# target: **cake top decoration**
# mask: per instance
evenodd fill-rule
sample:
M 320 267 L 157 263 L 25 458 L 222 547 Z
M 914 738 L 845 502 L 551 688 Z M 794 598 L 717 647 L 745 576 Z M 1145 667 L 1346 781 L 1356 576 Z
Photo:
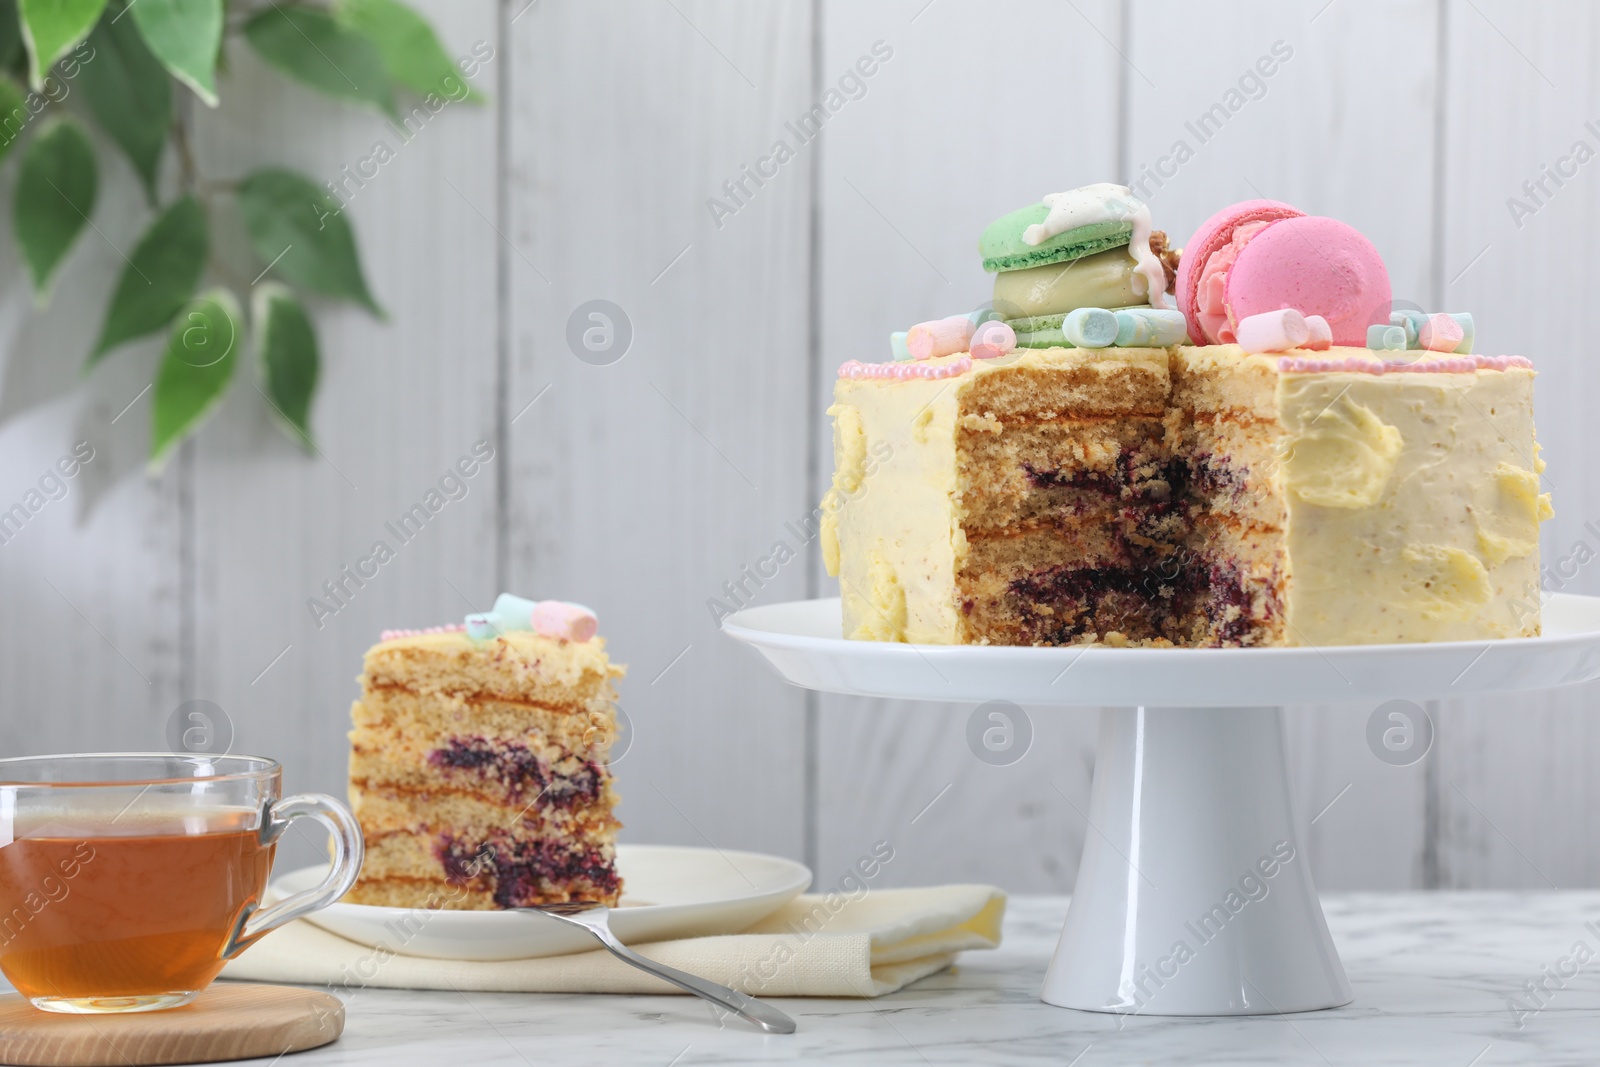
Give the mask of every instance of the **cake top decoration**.
M 491 612 L 468 615 L 466 622 L 467 634 L 477 639 L 484 639 L 506 631 L 531 630 L 543 636 L 581 642 L 592 640 L 598 629 L 597 615 L 586 606 L 569 602 L 550 600 L 536 602 L 503 592 L 497 597 Z
M 1067 302 L 1073 305 L 1048 308 L 1019 305 L 1013 316 L 1064 313 L 1080 306 L 1127 306 L 1142 302 L 1161 309 L 1170 306 L 1165 298 L 1177 256 L 1167 250 L 1165 234 L 1152 230 L 1150 211 L 1127 187 L 1110 183 L 1099 183 L 1045 196 L 1041 202 L 1017 210 L 989 224 L 979 241 L 984 270 L 1004 275 L 1105 254 L 1100 271 L 1083 272 L 1096 275 L 1120 273 L 1123 277 L 1066 277 L 1077 272 L 1053 271 L 1046 280 L 1023 274 L 1022 279 L 1068 289 L 1120 281 L 1125 299 L 1108 305 L 1101 290 Z M 1011 283 L 997 279 L 996 302 L 1000 306 Z M 1058 304 L 1066 294 L 1056 293 Z
M 847 361 L 838 368 L 837 376 L 842 379 L 866 379 L 873 378 L 902 380 L 919 379 L 941 379 L 955 377 L 971 369 L 973 365 L 972 358 L 965 353 L 958 357 L 944 362 L 922 361 L 909 362 L 865 363 L 855 360 Z
M 1309 359 L 1294 357 L 1283 357 L 1278 360 L 1278 371 L 1285 373 L 1310 373 L 1353 372 L 1380 375 L 1391 373 L 1413 373 L 1456 374 L 1474 372 L 1480 370 L 1505 371 L 1511 369 L 1532 369 L 1533 363 L 1521 355 L 1497 356 L 1470 355 L 1441 359 L 1428 359 L 1415 361 L 1364 359 L 1353 357 L 1342 359 Z
M 535 602 L 503 592 L 498 596 L 491 611 L 469 614 L 462 623 L 454 623 L 419 629 L 390 629 L 382 631 L 379 640 L 384 641 L 435 634 L 462 633 L 474 640 L 486 640 L 512 631 L 532 631 L 542 636 L 585 643 L 596 635 L 598 627 L 597 617 L 593 611 L 581 604 L 551 600 Z
M 466 629 L 465 625 L 453 623 L 418 629 L 387 629 L 382 631 L 380 635 L 380 641 L 387 641 L 430 634 L 462 632 Z
M 1364 346 L 1369 325 L 1389 325 L 1392 296 L 1390 281 L 1381 256 L 1367 238 L 1347 224 L 1331 218 L 1306 215 L 1290 205 L 1270 200 L 1251 200 L 1227 207 L 1204 222 L 1189 243 L 1177 277 L 1177 304 L 1189 320 L 1189 334 L 1196 344 L 1235 343 L 1240 321 L 1248 317 L 1287 308 L 1326 319 L 1336 346 Z

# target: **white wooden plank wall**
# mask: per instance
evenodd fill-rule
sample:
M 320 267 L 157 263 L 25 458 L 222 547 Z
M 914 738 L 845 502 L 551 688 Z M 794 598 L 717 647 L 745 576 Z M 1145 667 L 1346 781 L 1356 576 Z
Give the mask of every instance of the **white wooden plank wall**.
M 511 473 L 506 509 L 510 586 L 533 594 L 579 600 L 596 608 L 615 656 L 631 666 L 621 701 L 634 726 L 633 743 L 617 770 L 631 838 L 801 853 L 804 838 L 805 694 L 786 685 L 719 633 L 709 603 L 729 581 L 762 598 L 793 599 L 805 594 L 805 559 L 776 560 L 778 540 L 804 551 L 786 527 L 814 506 L 806 466 L 807 305 L 812 171 L 804 157 L 786 163 L 718 227 L 705 202 L 770 151 L 786 122 L 808 107 L 812 24 L 807 3 L 635 3 L 601 6 L 540 1 L 512 27 L 508 191 L 510 363 L 506 399 Z M 580 305 L 600 298 L 622 307 L 633 329 L 627 352 L 607 366 L 582 362 L 567 343 L 568 319 Z
M 1600 266 L 1593 239 L 1600 224 L 1600 169 L 1573 160 L 1578 141 L 1600 152 L 1600 77 L 1593 60 L 1600 43 L 1600 9 L 1583 2 L 1521 3 L 1475 1 L 1448 9 L 1446 54 L 1452 88 L 1445 111 L 1445 214 L 1453 223 L 1443 242 L 1438 280 L 1448 303 L 1477 312 L 1487 350 L 1526 353 L 1544 370 L 1536 386 L 1536 412 L 1557 514 L 1542 537 L 1543 561 L 1564 592 L 1600 593 L 1600 566 L 1591 561 L 1600 539 L 1600 471 L 1595 468 L 1593 401 L 1600 378 L 1585 332 L 1594 307 L 1592 271 Z M 1592 685 L 1525 697 L 1446 702 L 1437 767 L 1439 877 L 1444 886 L 1590 886 L 1600 879 L 1600 858 L 1593 846 L 1600 814 L 1592 769 L 1600 752 L 1600 721 L 1594 717 L 1600 688 Z M 1577 173 L 1557 187 L 1544 167 Z M 1534 213 L 1511 212 L 1512 197 Z M 1522 185 L 1544 181 L 1531 195 Z
M 1084 835 L 1096 716 L 1031 708 L 1032 747 L 1007 767 L 978 761 L 965 740 L 971 708 L 812 696 L 787 687 L 716 632 L 708 600 L 767 602 L 829 592 L 813 542 L 794 531 L 826 487 L 830 465 L 824 408 L 839 361 L 882 357 L 890 329 L 976 306 L 989 295 L 975 237 L 990 218 L 1058 187 L 1165 171 L 1144 186 L 1158 223 L 1181 242 L 1216 207 L 1260 194 L 1351 221 L 1378 243 L 1402 299 L 1476 313 L 1483 351 L 1521 351 L 1540 362 L 1539 413 L 1557 511 L 1543 545 L 1552 564 L 1583 540 L 1600 556 L 1600 473 L 1590 469 L 1584 404 L 1599 378 L 1583 346 L 1600 169 L 1586 164 L 1534 204 L 1520 188 L 1600 129 L 1600 16 L 1578 0 L 1217 2 L 1199 7 L 1174 0 L 932 0 L 638 0 L 602 5 L 566 0 L 424 3 L 452 54 L 486 41 L 496 50 L 479 79 L 492 104 L 449 107 L 358 192 L 349 207 L 387 324 L 339 307 L 321 309 L 325 377 L 314 421 L 322 455 L 304 459 L 269 424 L 243 376 L 220 414 L 157 480 L 140 473 L 154 343 L 123 352 L 85 384 L 77 373 L 119 261 L 89 233 L 60 287 L 96 297 L 38 313 L 13 262 L 0 269 L 0 506 L 10 506 L 78 439 L 92 442 L 96 459 L 0 553 L 8 610 L 0 615 L 0 752 L 162 747 L 167 718 L 184 699 L 213 700 L 235 723 L 237 748 L 282 756 L 294 788 L 342 792 L 346 717 L 362 652 L 382 628 L 455 619 L 502 588 L 590 602 L 630 676 L 622 692 L 635 737 L 619 767 L 628 839 L 762 849 L 806 857 L 829 885 L 879 839 L 896 847 L 886 882 L 990 879 L 1018 892 L 1069 889 Z M 1600 885 L 1588 772 L 1600 746 L 1588 689 L 1439 704 L 1434 752 L 1411 768 L 1389 767 L 1366 750 L 1367 705 L 1291 708 L 1291 761 L 1323 888 Z M 278 160 L 325 179 L 398 136 L 379 119 L 300 92 L 235 48 L 221 113 L 197 115 L 202 168 L 218 179 Z M 304 605 L 481 439 L 496 457 L 440 515 L 319 629 Z M 579 358 L 567 341 L 573 311 L 597 299 L 622 308 L 633 336 L 623 356 Z M 108 179 L 96 225 L 122 247 L 147 221 L 127 173 Z M 1236 87 L 1244 100 L 1202 139 L 1189 125 Z M 790 127 L 833 89 L 844 99 L 814 135 Z M 742 177 L 782 140 L 791 153 L 761 185 Z M 1577 567 L 1563 589 L 1600 593 L 1595 567 Z M 1272 76 L 1239 83 L 1281 41 Z M 246 267 L 240 234 L 225 233 L 224 258 Z M 1515 224 L 1505 200 L 1516 195 L 1538 209 Z M 1028 63 L 1009 59 L 1019 42 L 1039 42 Z M 779 541 L 797 558 L 769 565 Z

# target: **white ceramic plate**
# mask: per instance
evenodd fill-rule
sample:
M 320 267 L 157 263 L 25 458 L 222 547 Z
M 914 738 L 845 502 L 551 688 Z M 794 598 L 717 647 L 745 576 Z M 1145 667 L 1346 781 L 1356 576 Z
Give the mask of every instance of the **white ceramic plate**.
M 629 943 L 737 932 L 750 927 L 804 891 L 813 879 L 810 869 L 790 859 L 748 852 L 691 847 L 620 844 L 616 861 L 625 886 L 621 904 L 612 911 L 611 928 L 623 942 Z M 519 912 L 426 910 L 339 903 L 308 916 L 309 922 L 368 947 L 382 944 L 402 954 L 432 958 L 483 961 L 544 957 L 593 950 L 599 946 L 589 935 L 544 917 Z M 275 899 L 316 885 L 327 869 L 320 865 L 295 870 L 272 881 L 268 896 Z
M 858 695 L 969 703 L 1003 699 L 1025 705 L 1222 707 L 1432 697 L 1551 688 L 1600 678 L 1600 598 L 1556 593 L 1542 607 L 1542 637 L 1448 643 L 1246 649 L 1183 649 L 916 645 L 846 640 L 842 636 L 838 598 L 783 603 L 744 609 L 724 619 L 723 631 L 758 650 L 789 683 L 812 689 Z

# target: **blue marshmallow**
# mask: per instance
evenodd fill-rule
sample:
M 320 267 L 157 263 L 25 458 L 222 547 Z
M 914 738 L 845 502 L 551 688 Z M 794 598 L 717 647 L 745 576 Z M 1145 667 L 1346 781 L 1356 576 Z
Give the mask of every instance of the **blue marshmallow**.
M 1391 312 L 1390 325 L 1399 327 L 1403 329 L 1406 349 L 1416 349 L 1420 347 L 1419 334 L 1422 325 L 1428 318 L 1427 313 L 1413 310 L 1400 310 Z M 1369 326 L 1369 335 L 1372 330 Z
M 1078 308 L 1064 316 L 1061 328 L 1066 339 L 1074 346 L 1084 348 L 1104 348 L 1116 343 L 1120 327 L 1117 316 L 1110 311 L 1098 308 Z
M 1403 351 L 1407 349 L 1408 329 L 1403 325 L 1394 325 L 1372 324 L 1368 327 L 1366 348 L 1377 351 Z
M 1188 341 L 1187 323 L 1182 313 L 1176 310 L 1148 308 L 1117 309 L 1114 314 L 1119 326 L 1113 342 L 1120 347 L 1134 346 L 1141 347 L 1167 347 Z
M 508 593 L 503 593 L 496 597 L 493 609 L 493 614 L 503 630 L 531 630 L 534 602 Z

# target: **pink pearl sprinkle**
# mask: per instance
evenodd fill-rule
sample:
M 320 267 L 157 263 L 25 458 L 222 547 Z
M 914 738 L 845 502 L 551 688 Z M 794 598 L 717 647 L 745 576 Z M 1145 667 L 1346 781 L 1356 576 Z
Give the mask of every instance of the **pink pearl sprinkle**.
M 1453 373 L 1470 373 L 1482 370 L 1532 369 L 1533 363 L 1520 355 L 1491 357 L 1476 355 L 1472 356 L 1409 362 L 1398 360 L 1368 361 L 1353 357 L 1345 360 L 1317 360 L 1289 357 L 1279 358 L 1277 365 L 1281 373 L 1312 373 L 1345 372 L 1366 373 L 1379 376 L 1389 373 L 1417 373 L 1430 374 Z
M 380 635 L 380 641 L 386 641 L 403 638 L 434 634 L 460 632 L 465 630 L 464 624 L 453 623 L 419 629 L 390 629 L 382 631 Z
M 900 362 L 863 364 L 857 361 L 850 361 L 839 368 L 839 377 L 859 380 L 864 378 L 901 380 L 920 379 L 941 379 L 956 376 L 972 368 L 972 361 L 969 356 L 963 355 L 949 362 L 937 365 L 926 362 Z

